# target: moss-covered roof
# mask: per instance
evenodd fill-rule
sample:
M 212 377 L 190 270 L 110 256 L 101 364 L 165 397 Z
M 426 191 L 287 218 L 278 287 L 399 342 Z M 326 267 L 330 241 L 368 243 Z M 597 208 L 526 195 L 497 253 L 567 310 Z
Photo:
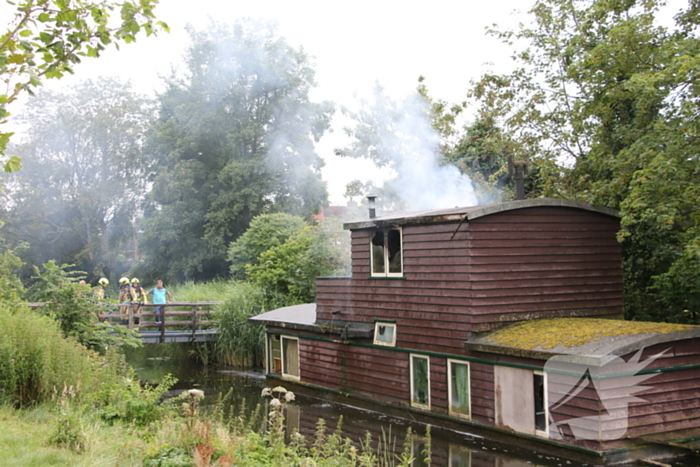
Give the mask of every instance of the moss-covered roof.
M 649 335 L 665 334 L 695 329 L 699 326 L 664 323 L 642 322 L 587 318 L 557 318 L 523 322 L 494 332 L 483 339 L 493 344 L 506 346 L 526 350 L 547 350 L 557 348 L 573 348 L 608 338 L 633 336 L 642 334 Z

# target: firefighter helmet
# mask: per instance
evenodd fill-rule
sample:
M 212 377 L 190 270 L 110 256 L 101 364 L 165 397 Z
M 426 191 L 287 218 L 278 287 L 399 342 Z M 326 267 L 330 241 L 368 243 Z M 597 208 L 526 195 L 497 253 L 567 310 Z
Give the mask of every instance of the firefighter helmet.
M 139 279 L 135 278 L 133 278 L 132 280 L 131 278 L 131 283 L 138 283 L 140 282 Z
M 99 284 L 105 286 L 103 285 L 108 285 L 109 283 L 108 279 L 103 277 L 104 278 L 100 278 L 98 281 Z
M 119 283 L 123 285 L 128 284 L 129 284 L 129 280 L 128 277 L 122 277 L 119 279 Z

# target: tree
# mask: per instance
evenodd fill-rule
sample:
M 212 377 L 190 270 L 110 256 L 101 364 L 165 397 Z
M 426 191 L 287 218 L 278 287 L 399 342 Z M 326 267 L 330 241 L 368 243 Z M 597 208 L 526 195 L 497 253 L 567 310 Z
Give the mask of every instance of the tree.
M 233 277 L 239 279 L 244 279 L 247 267 L 258 264 L 260 256 L 268 250 L 284 243 L 296 232 L 302 229 L 308 224 L 300 217 L 282 213 L 262 214 L 251 220 L 249 228 L 235 241 L 231 244 L 228 250 L 228 259 L 231 263 L 230 271 Z
M 516 32 L 495 32 L 506 41 L 529 41 L 530 47 L 515 56 L 522 65 L 509 75 L 485 75 L 474 86 L 472 95 L 518 143 L 514 149 L 524 157 L 534 156 L 542 168 L 543 192 L 621 209 L 622 227 L 619 237 L 625 248 L 624 268 L 626 315 L 631 318 L 682 321 L 697 315 L 700 292 L 697 282 L 686 279 L 699 273 L 697 258 L 700 242 L 700 212 L 696 201 L 700 193 L 699 124 L 696 117 L 698 100 L 698 53 L 700 49 L 697 34 L 699 4 L 693 2 L 677 16 L 675 25 L 669 29 L 657 25 L 656 16 L 663 2 L 652 0 L 539 0 L 532 9 L 533 26 Z
M 313 145 L 328 127 L 332 109 L 329 103 L 314 104 L 309 97 L 314 74 L 307 55 L 291 47 L 268 26 L 246 22 L 228 26 L 213 24 L 204 32 L 190 31 L 192 42 L 186 57 L 187 74 L 170 77 L 167 92 L 160 96 L 160 114 L 151 143 L 151 151 L 157 161 L 157 173 L 150 199 L 142 245 L 150 258 L 139 275 L 163 278 L 172 282 L 187 279 L 201 280 L 226 275 L 229 269 L 226 261 L 228 245 L 244 232 L 253 218 L 261 213 L 283 212 L 306 217 L 316 212 L 327 200 L 327 192 L 320 176 L 322 161 L 315 152 Z
M 130 85 L 111 79 L 100 79 L 83 83 L 62 92 L 42 92 L 28 102 L 26 112 L 21 120 L 28 128 L 25 139 L 10 149 L 10 153 L 21 157 L 27 162 L 23 171 L 7 176 L 10 188 L 7 193 L 5 236 L 14 245 L 25 241 L 28 245 L 20 255 L 31 269 L 52 259 L 73 264 L 97 276 L 124 273 L 115 269 L 119 266 L 125 269 L 123 251 L 135 235 L 134 220 L 145 194 L 152 162 L 143 152 L 145 133 L 154 116 L 154 103 L 132 92 Z
M 34 89 L 40 85 L 43 78 L 59 79 L 66 73 L 73 73 L 73 67 L 86 57 L 98 57 L 108 44 L 131 43 L 142 30 L 147 36 L 156 33 L 158 29 L 169 30 L 165 23 L 155 20 L 153 11 L 159 0 L 148 0 L 117 2 L 106 0 L 91 1 L 79 0 L 23 0 L 17 3 L 7 2 L 16 6 L 16 13 L 6 32 L 0 38 L 0 78 L 5 86 L 4 94 L 0 94 L 0 125 L 6 123 L 9 116 L 8 107 L 23 91 L 33 95 Z M 13 156 L 3 164 L 6 172 L 17 171 L 21 165 L 21 161 L 17 156 Z M 12 133 L 0 132 L 0 155 L 3 155 Z M 115 22 L 113 16 L 115 10 L 119 11 L 119 20 Z

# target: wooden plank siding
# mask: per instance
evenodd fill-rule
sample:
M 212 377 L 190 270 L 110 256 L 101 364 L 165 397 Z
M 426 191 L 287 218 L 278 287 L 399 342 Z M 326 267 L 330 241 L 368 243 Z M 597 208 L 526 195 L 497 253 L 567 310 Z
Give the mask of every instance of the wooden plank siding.
M 492 214 L 467 222 L 404 226 L 402 231 L 404 272 L 403 278 L 370 278 L 370 230 L 352 231 L 352 277 L 348 279 L 319 279 L 317 286 L 317 318 L 324 320 L 337 319 L 370 323 L 377 319 L 395 320 L 397 324 L 397 346 L 460 354 L 470 331 L 488 330 L 512 321 L 545 317 L 574 316 L 619 317 L 622 307 L 621 250 L 615 236 L 620 224 L 618 219 L 603 214 L 565 207 L 536 207 Z

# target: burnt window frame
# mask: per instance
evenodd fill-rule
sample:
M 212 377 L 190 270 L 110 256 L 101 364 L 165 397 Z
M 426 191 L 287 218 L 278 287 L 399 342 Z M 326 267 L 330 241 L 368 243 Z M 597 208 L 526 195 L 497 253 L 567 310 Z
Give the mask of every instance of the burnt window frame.
M 393 277 L 400 278 L 404 277 L 403 237 L 403 229 L 399 226 L 392 226 L 390 227 L 378 228 L 371 231 L 369 236 L 370 270 L 370 277 Z M 397 230 L 399 241 L 399 248 L 398 252 L 400 261 L 400 272 L 390 272 L 391 267 L 391 262 L 389 256 L 390 252 L 389 243 L 389 232 Z M 384 272 L 375 272 L 375 255 L 373 250 L 375 237 L 379 231 L 383 233 L 384 240 L 382 248 L 383 248 L 383 260 Z

